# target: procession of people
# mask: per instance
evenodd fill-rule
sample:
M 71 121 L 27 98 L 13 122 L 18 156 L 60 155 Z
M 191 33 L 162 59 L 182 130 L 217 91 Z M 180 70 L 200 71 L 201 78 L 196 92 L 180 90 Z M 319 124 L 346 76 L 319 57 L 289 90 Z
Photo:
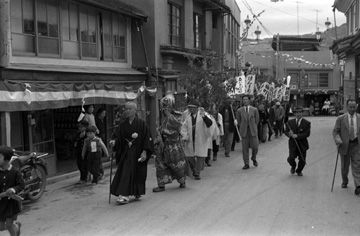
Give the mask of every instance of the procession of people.
M 255 167 L 259 166 L 257 155 L 260 143 L 270 142 L 273 134 L 280 139 L 283 133 L 289 138 L 287 162 L 290 166 L 290 175 L 296 174 L 301 177 L 307 162 L 307 153 L 310 146 L 308 139 L 311 133 L 311 122 L 303 118 L 303 107 L 293 107 L 291 112 L 296 116 L 290 119 L 290 104 L 275 100 L 270 102 L 266 100 L 255 101 L 251 95 L 242 95 L 239 108 L 234 106 L 234 100 L 228 97 L 222 105 L 211 103 L 206 110 L 197 99 L 190 100 L 183 111 L 177 110 L 174 94 L 169 93 L 160 100 L 161 120 L 153 139 L 145 122 L 136 115 L 137 105 L 134 101 L 125 103 L 124 118 L 114 133 L 110 145 L 113 151 L 117 167 L 115 175 L 111 180 L 110 194 L 117 197 L 116 203 L 121 205 L 129 203 L 133 200 L 139 200 L 141 196 L 145 194 L 145 185 L 147 174 L 147 164 L 150 158 L 154 158 L 157 184 L 152 190 L 156 193 L 166 191 L 165 186 L 177 181 L 180 190 L 186 188 L 186 178 L 201 180 L 201 174 L 205 167 L 211 167 L 213 162 L 217 162 L 220 149 L 225 151 L 223 157 L 230 158 L 231 146 L 236 144 L 233 136 L 238 136 L 241 143 L 243 170 L 250 169 L 250 162 Z M 350 100 L 348 104 L 348 113 L 338 118 L 333 132 L 335 141 L 339 148 L 341 159 L 342 187 L 347 188 L 349 167 L 351 165 L 355 183 L 355 195 L 360 194 L 360 169 L 358 149 L 357 132 L 352 132 L 352 127 L 360 125 L 360 120 L 354 119 L 355 124 L 350 123 L 343 125 L 349 120 L 348 116 L 353 115 L 357 106 Z M 109 155 L 105 146 L 101 142 L 93 146 L 90 142 L 99 141 L 93 137 L 99 130 L 95 127 L 91 126 L 82 130 L 90 133 L 87 138 L 83 135 L 79 135 L 79 144 L 84 145 L 82 159 L 78 162 L 81 175 L 81 181 L 86 181 L 84 171 L 88 171 L 93 174 L 93 183 L 97 183 L 99 169 L 81 163 L 88 159 L 94 159 L 85 154 L 87 149 L 90 154 L 93 148 L 101 149 L 105 155 Z M 80 121 L 80 128 L 89 125 L 88 119 Z M 345 129 L 350 126 L 350 131 Z
M 126 102 L 123 118 L 113 134 L 108 146 L 113 150 L 107 150 L 104 134 L 104 127 L 100 125 L 94 127 L 92 119 L 93 106 L 88 106 L 88 112 L 82 120 L 78 122 L 79 130 L 75 145 L 81 185 L 91 180 L 92 185 L 98 184 L 103 173 L 101 161 L 102 156 L 110 157 L 111 162 L 115 162 L 117 167 L 114 177 L 110 176 L 110 194 L 117 197 L 116 203 L 121 205 L 140 200 L 141 196 L 145 195 L 148 166 L 148 161 L 154 157 L 157 185 L 151 190 L 155 193 L 166 191 L 166 186 L 176 181 L 180 191 L 187 187 L 187 177 L 198 181 L 202 179 L 201 173 L 206 169 L 211 169 L 212 163 L 219 160 L 219 152 L 223 151 L 224 160 L 230 157 L 231 147 L 235 133 L 240 137 L 243 165 L 242 170 L 247 171 L 253 166 L 254 171 L 260 164 L 257 155 L 262 143 L 271 141 L 271 135 L 275 132 L 275 138 L 280 139 L 283 132 L 288 138 L 288 154 L 284 161 L 290 165 L 290 175 L 303 176 L 308 157 L 308 151 L 311 147 L 309 140 L 311 133 L 311 122 L 303 116 L 304 111 L 302 107 L 295 107 L 291 110 L 295 117 L 290 117 L 288 110 L 289 104 L 282 104 L 278 101 L 269 102 L 265 100 L 255 101 L 251 95 L 242 95 L 241 100 L 241 106 L 236 109 L 233 105 L 233 101 L 229 98 L 222 105 L 211 103 L 206 110 L 196 99 L 189 101 L 184 111 L 177 111 L 174 95 L 169 93 L 160 100 L 161 121 L 156 130 L 156 134 L 152 137 L 148 125 L 137 115 L 137 103 L 133 101 Z M 360 195 L 360 115 L 356 113 L 357 105 L 355 99 L 349 99 L 346 103 L 347 109 L 346 113 L 338 117 L 333 129 L 333 137 L 340 156 L 342 184 L 341 188 L 347 188 L 349 183 L 349 173 L 350 165 L 355 188 L 354 195 Z M 19 203 L 12 199 L 23 187 L 23 181 L 16 170 L 12 170 L 8 160 L 13 150 L 7 147 L 0 147 L 0 175 L 5 177 L 1 181 L 3 187 L 2 192 L 5 197 L 0 198 L 0 202 L 8 204 L 8 208 L 2 204 L 0 210 L 0 222 L 1 230 L 8 230 L 13 236 L 20 231 L 21 224 L 16 222 L 16 217 L 21 211 Z M 105 118 L 104 110 L 98 110 L 96 120 Z

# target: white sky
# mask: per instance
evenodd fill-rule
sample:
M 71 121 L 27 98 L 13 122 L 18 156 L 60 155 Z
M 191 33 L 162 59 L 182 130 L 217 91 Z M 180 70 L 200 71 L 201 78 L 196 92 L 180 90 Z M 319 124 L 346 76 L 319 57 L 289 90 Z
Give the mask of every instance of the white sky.
M 334 0 L 284 0 L 275 3 L 270 0 L 236 0 L 241 10 L 241 18 L 243 26 L 243 22 L 246 18 L 248 14 L 251 20 L 253 16 L 245 6 L 244 2 L 248 3 L 256 15 L 263 10 L 266 10 L 259 18 L 263 25 L 270 31 L 271 35 L 267 34 L 266 32 L 256 20 L 249 31 L 249 38 L 255 38 L 255 34 L 253 33 L 258 25 L 259 25 L 261 32 L 261 38 L 267 37 L 265 38 L 271 37 L 275 34 L 279 33 L 281 35 L 297 35 L 297 4 L 299 7 L 299 34 L 315 33 L 316 29 L 316 10 L 319 10 L 318 15 L 318 26 L 321 32 L 322 31 L 326 30 L 325 23 L 328 16 L 331 23 L 332 23 L 330 27 L 334 27 L 334 17 L 332 7 Z M 345 16 L 343 13 L 336 11 L 336 24 L 338 26 L 346 22 Z M 295 2 L 301 2 L 298 4 Z

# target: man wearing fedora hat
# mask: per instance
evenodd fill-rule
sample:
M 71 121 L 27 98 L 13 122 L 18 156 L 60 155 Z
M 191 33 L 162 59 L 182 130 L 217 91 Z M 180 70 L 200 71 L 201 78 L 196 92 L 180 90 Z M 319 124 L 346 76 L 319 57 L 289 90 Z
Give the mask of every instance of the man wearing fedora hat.
M 310 135 L 311 123 L 307 120 L 303 118 L 303 107 L 297 107 L 294 109 L 295 119 L 289 120 L 286 124 L 285 135 L 289 137 L 289 140 L 288 144 L 289 148 L 289 156 L 287 160 L 291 167 L 290 173 L 293 174 L 297 173 L 298 176 L 303 176 L 302 171 L 306 163 L 306 153 L 309 148 L 308 140 L 307 139 Z M 296 158 L 299 158 L 298 165 L 296 163 Z

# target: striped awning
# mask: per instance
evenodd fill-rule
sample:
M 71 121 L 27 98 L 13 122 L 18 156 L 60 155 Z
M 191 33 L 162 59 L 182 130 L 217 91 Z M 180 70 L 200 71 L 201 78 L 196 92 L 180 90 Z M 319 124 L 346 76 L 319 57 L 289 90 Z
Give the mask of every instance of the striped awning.
M 136 88 L 132 87 L 126 87 L 123 83 L 121 84 L 101 82 L 76 82 L 72 83 L 40 82 L 26 82 L 0 81 L 0 111 L 24 111 L 62 108 L 70 106 L 75 106 L 82 105 L 85 101 L 85 104 L 118 104 L 130 100 L 135 100 L 142 92 L 149 91 L 153 91 L 150 89 L 146 89 L 145 86 L 140 85 Z

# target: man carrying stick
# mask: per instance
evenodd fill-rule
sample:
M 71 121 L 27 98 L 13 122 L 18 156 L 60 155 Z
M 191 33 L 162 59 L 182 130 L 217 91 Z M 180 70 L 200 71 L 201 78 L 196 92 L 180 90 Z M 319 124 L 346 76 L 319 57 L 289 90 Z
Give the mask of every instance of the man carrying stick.
M 355 185 L 355 195 L 360 195 L 360 148 L 359 141 L 360 119 L 360 115 L 356 113 L 357 105 L 355 99 L 349 99 L 347 102 L 347 113 L 342 115 L 337 118 L 333 132 L 333 136 L 336 144 L 338 146 L 341 159 L 342 188 L 347 188 L 349 167 L 351 163 L 353 177 Z
M 289 156 L 287 160 L 291 167 L 290 173 L 293 174 L 297 173 L 298 176 L 303 176 L 302 171 L 306 163 L 306 153 L 309 148 L 309 146 L 307 138 L 310 136 L 311 124 L 308 120 L 304 119 L 302 114 L 304 110 L 300 107 L 296 107 L 294 111 L 296 118 L 289 120 L 286 124 L 285 134 L 290 138 L 288 143 L 289 147 Z M 296 158 L 299 158 L 298 165 L 296 163 Z

